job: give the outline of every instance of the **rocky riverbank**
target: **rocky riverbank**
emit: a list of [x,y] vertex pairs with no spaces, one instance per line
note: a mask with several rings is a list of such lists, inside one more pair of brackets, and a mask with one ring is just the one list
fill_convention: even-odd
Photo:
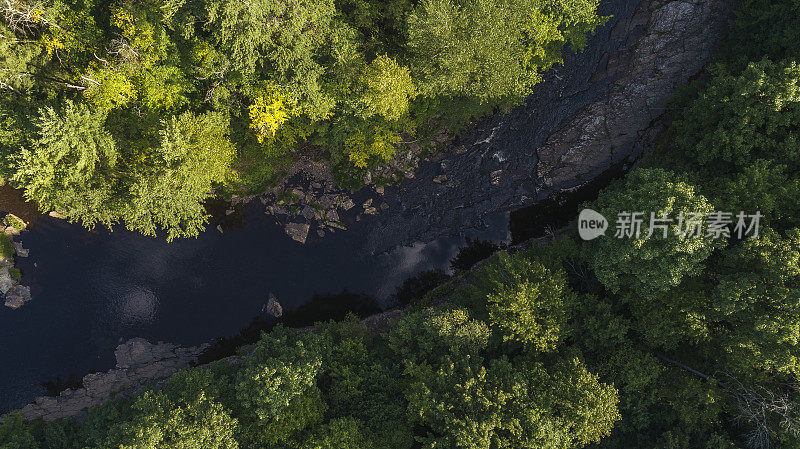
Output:
[[[162,342],[154,344],[140,338],[134,338],[118,346],[115,351],[116,367],[106,372],[89,374],[83,377],[81,388],[63,390],[57,397],[44,396],[39,397],[19,411],[26,420],[42,419],[48,421],[64,418],[84,416],[88,409],[105,403],[115,398],[136,396],[147,389],[153,388],[158,389],[163,388],[170,377],[180,370],[197,364],[198,358],[209,346],[208,344],[185,348]],[[408,309],[398,308],[368,316],[361,321],[369,334],[375,335],[389,331]],[[446,291],[455,291],[458,287],[468,284],[476,271],[486,264],[486,259],[473,265],[468,271],[464,272],[448,281]],[[555,236],[549,236],[530,240],[505,249],[512,253],[528,248],[534,245],[549,244]],[[272,309],[269,313],[276,317],[283,314],[275,312],[280,306],[271,294],[267,307]],[[222,359],[229,363],[236,364],[242,356],[238,355]],[[240,354],[247,354],[249,346],[240,347]],[[314,328],[310,326],[299,329],[311,333]],[[437,302],[446,300],[447,294]]]
[[27,224],[17,216],[9,213],[5,216],[0,224],[0,291],[5,297],[4,306],[15,309],[22,306],[31,299],[30,288],[20,283],[21,273],[19,269],[15,267],[15,257],[28,257],[29,251],[25,249],[20,241],[20,235],[26,230]]
[[89,408],[106,402],[115,397],[135,396],[147,387],[157,387],[164,384],[168,378],[180,370],[190,366],[208,345],[204,345],[185,348],[162,342],[154,344],[140,338],[134,338],[118,346],[115,351],[116,367],[104,373],[94,373],[83,376],[81,388],[64,390],[58,397],[41,396],[20,410],[25,419],[34,419],[41,418],[47,421],[79,415]]
[[[141,338],[134,338],[118,346],[115,351],[116,367],[104,373],[94,373],[83,376],[81,388],[65,390],[56,397],[45,396],[39,397],[19,411],[26,420],[42,419],[48,421],[70,417],[80,417],[90,408],[105,403],[114,398],[135,396],[149,388],[163,388],[170,377],[180,370],[191,366],[197,362],[198,357],[209,345],[207,344],[186,348],[163,342],[153,344]],[[385,332],[402,314],[403,310],[391,310],[386,312],[367,317],[362,322],[371,333]],[[238,355],[226,359],[230,363],[236,363]]]
[[[330,166],[311,154],[299,158],[278,184],[259,197],[266,213],[280,223],[289,237],[304,244],[309,237],[321,237],[346,228],[356,221],[367,220],[372,230],[366,238],[371,252],[383,252],[396,246],[487,227],[487,218],[532,205],[556,193],[578,188],[620,161],[635,159],[643,150],[642,135],[652,131],[651,123],[661,115],[670,96],[704,68],[725,30],[733,0],[602,0],[598,12],[612,18],[598,30],[581,53],[565,52],[564,65],[550,70],[523,107],[485,119],[454,141],[448,129],[431,124],[439,131],[423,146],[437,151],[432,159],[423,160],[425,149],[416,142],[401,142],[397,157],[389,165],[369,173],[363,181],[370,186],[354,194],[335,183]],[[256,198],[234,198],[234,204]],[[400,185],[390,184],[401,177]]]

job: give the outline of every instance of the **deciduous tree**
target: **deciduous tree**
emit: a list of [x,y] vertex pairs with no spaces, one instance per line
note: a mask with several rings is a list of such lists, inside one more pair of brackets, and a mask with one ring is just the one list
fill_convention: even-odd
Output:
[[[714,249],[725,243],[725,237],[710,235],[704,219],[713,211],[713,206],[691,186],[681,181],[675,174],[659,169],[639,169],[629,174],[626,179],[611,186],[602,192],[593,206],[597,210],[613,223],[621,213],[627,219],[629,235],[622,234],[617,239],[610,229],[608,235],[595,239],[586,245],[586,257],[601,282],[612,292],[631,292],[645,298],[652,294],[666,291],[680,284],[684,278],[700,274],[703,268],[702,263]],[[650,213],[657,219],[664,217],[671,221],[653,223],[666,226],[667,234],[664,238],[664,228],[652,228],[654,234],[648,237],[651,230]],[[700,214],[700,228],[694,234],[689,214]],[[635,220],[631,213],[639,213],[640,226],[637,234]]]

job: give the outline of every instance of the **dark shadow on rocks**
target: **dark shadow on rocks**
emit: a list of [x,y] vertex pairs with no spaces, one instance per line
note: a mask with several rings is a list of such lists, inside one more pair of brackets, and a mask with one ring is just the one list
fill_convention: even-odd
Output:
[[207,229],[212,229],[216,228],[224,231],[228,231],[240,229],[244,229],[246,222],[246,215],[244,206],[240,204],[232,205],[230,202],[220,198],[214,197],[207,199],[204,203],[205,208],[210,217]]
[[196,365],[202,365],[235,355],[240,347],[255,343],[260,337],[263,332],[268,332],[277,324],[278,320],[274,318],[266,316],[258,316],[253,318],[248,326],[243,329],[236,335],[229,337],[219,337],[206,349],[197,358]]
[[550,235],[567,225],[578,216],[579,211],[589,202],[596,200],[599,192],[612,182],[623,177],[630,167],[628,162],[624,161],[613,166],[590,182],[571,192],[563,192],[557,193],[534,205],[510,212],[510,229],[512,237],[511,245],[515,245],[530,239]]
[[32,201],[26,201],[22,190],[13,188],[6,183],[0,186],[0,212],[8,213],[12,213],[20,218],[31,226],[39,219],[45,215],[40,212],[36,203]]
[[59,376],[53,379],[41,382],[41,386],[45,388],[45,395],[52,397],[57,397],[62,392],[68,389],[77,389],[83,387],[82,377],[75,374],[71,374],[66,377],[62,378]]

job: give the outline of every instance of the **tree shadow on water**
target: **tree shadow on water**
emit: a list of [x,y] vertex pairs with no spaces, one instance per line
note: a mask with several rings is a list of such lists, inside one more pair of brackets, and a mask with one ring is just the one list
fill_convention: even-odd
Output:
[[248,326],[232,337],[220,337],[198,356],[197,365],[206,364],[227,357],[235,355],[240,347],[255,343],[260,339],[262,332],[268,332],[279,323],[296,328],[311,326],[318,322],[333,320],[337,321],[343,320],[350,312],[362,318],[382,311],[377,300],[371,296],[361,293],[353,293],[345,289],[340,293],[314,293],[310,300],[296,308],[285,311],[279,319],[265,314],[253,318]]

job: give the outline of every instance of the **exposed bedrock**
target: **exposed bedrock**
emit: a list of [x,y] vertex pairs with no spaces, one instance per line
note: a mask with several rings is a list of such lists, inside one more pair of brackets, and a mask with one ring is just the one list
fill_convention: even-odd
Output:
[[[76,389],[68,389],[62,392],[56,397],[43,396],[19,410],[25,420],[42,419],[46,421],[70,417],[83,417],[90,408],[103,404],[115,398],[126,397],[134,397],[149,389],[163,389],[174,374],[193,365],[204,350],[208,348],[208,344],[192,347],[180,347],[172,344],[160,342],[155,344],[141,338],[134,338],[118,346],[115,351],[116,367],[106,372],[89,374],[83,377],[81,387]],[[389,310],[361,320],[369,333],[376,334],[390,329],[403,313],[403,310]],[[240,355],[228,357],[226,361],[233,364],[239,363]],[[270,293],[270,303],[274,302],[273,307],[280,307],[274,296]],[[312,331],[313,327],[306,327],[305,331]],[[242,351],[247,354],[247,346]]]
[[106,402],[114,397],[131,396],[138,394],[145,388],[149,386],[159,387],[176,372],[189,366],[208,345],[186,348],[162,342],[154,344],[140,338],[134,338],[118,346],[115,351],[116,367],[104,373],[94,373],[83,376],[81,388],[64,390],[58,397],[42,396],[20,410],[25,419],[41,418],[47,421],[79,415],[89,408]]
[[510,113],[485,120],[474,130],[460,137],[450,152],[420,166],[416,176],[386,191],[387,211],[371,219],[368,246],[371,251],[382,252],[398,244],[422,241],[484,227],[486,217],[532,205],[553,193],[581,186],[616,163],[640,155],[652,130],[650,124],[663,113],[665,105],[678,88],[688,83],[707,63],[725,32],[733,0],[654,0],[650,1],[606,0],[601,3],[600,13],[614,17],[594,35],[586,49],[578,54],[566,53],[564,65],[551,71],[524,104]]

